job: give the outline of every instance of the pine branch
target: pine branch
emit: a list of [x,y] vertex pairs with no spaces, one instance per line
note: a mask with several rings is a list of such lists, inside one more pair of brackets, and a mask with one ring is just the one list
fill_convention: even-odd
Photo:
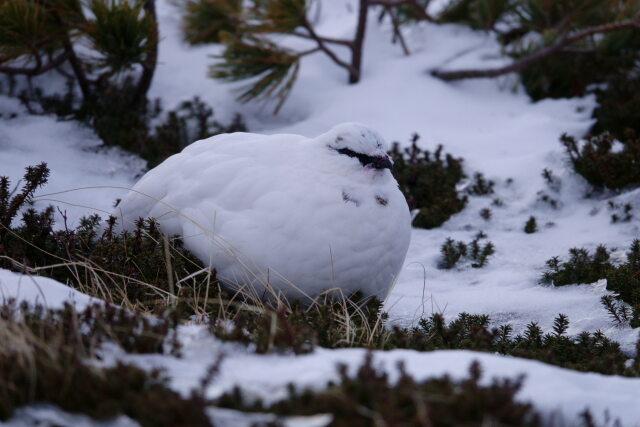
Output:
[[640,28],[640,12],[633,17],[633,18],[617,22],[590,27],[576,32],[572,34],[566,34],[555,43],[549,46],[545,47],[506,66],[497,68],[483,69],[474,69],[446,71],[435,69],[430,72],[433,76],[446,81],[474,78],[491,78],[513,72],[519,71],[540,60],[554,54],[563,52],[565,47],[575,42],[595,34],[601,34],[631,28]]

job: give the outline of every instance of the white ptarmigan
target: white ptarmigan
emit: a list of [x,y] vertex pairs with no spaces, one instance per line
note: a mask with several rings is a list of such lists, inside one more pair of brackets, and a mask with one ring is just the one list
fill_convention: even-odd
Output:
[[114,214],[127,229],[132,229],[135,219],[151,217],[158,219],[161,230],[170,236],[179,234],[184,240],[185,246],[207,265],[217,270],[219,279],[231,287],[241,287],[259,296],[276,291],[290,298],[313,297],[328,289],[340,288],[345,295],[358,290],[366,296],[386,297],[403,264],[408,248],[411,230],[408,206],[390,170],[392,164],[387,154],[387,144],[378,133],[361,124],[344,123],[313,139],[291,134],[261,135],[249,133],[224,134],[195,142],[148,172],[121,201]]

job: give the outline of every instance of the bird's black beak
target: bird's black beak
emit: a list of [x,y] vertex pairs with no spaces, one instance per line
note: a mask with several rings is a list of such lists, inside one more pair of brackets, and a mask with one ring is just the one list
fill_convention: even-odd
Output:
[[386,156],[381,156],[379,157],[374,157],[371,163],[370,163],[372,167],[379,170],[386,169],[392,169],[393,164],[390,159]]

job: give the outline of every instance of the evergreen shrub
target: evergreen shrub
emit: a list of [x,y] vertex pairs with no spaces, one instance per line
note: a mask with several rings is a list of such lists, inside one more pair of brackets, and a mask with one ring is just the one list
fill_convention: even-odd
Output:
[[463,160],[443,153],[443,147],[439,146],[434,152],[421,149],[417,144],[420,135],[414,134],[409,147],[401,149],[398,143],[394,143],[389,153],[394,163],[393,173],[408,203],[410,210],[418,209],[419,213],[413,222],[414,226],[424,228],[433,228],[439,226],[456,213],[462,210],[467,202],[467,196],[459,194],[456,187],[465,176],[463,169]]
[[566,134],[561,136],[561,141],[571,160],[574,170],[583,177],[593,186],[597,189],[606,188],[617,191],[633,186],[640,185],[640,140],[633,131],[627,131],[623,139],[618,140],[611,134],[605,133],[587,138],[584,142],[580,143],[573,137]]
[[607,289],[614,292],[616,299],[625,303],[630,307],[631,315],[625,315],[626,309],[624,305],[619,306],[612,312],[611,299],[603,299],[603,303],[615,319],[622,313],[622,317],[628,317],[628,322],[634,327],[640,326],[640,240],[636,239],[631,244],[626,254],[626,261],[618,265],[611,263],[610,252],[606,247],[600,245],[592,254],[584,248],[572,248],[569,252],[569,259],[563,262],[557,257],[553,257],[546,262],[547,268],[542,277],[542,283],[551,283],[557,286],[586,283],[593,283],[601,279],[607,279]]

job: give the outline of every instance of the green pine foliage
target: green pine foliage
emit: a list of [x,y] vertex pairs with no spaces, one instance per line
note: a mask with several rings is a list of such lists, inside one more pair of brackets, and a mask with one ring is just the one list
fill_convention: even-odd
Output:
[[610,260],[610,253],[602,244],[592,254],[584,248],[574,248],[569,250],[569,259],[563,263],[557,256],[547,260],[547,268],[542,277],[542,283],[551,283],[557,286],[585,283],[593,283],[601,279],[607,279],[607,289],[615,294],[617,300],[627,304],[631,309],[631,315],[625,315],[627,308],[623,306],[616,306],[612,308],[611,300],[603,299],[603,304],[617,321],[628,321],[634,327],[640,326],[640,240],[636,239],[631,244],[626,254],[627,258],[624,263],[617,265],[612,264]]
[[242,102],[271,99],[277,100],[273,114],[277,113],[287,98],[297,78],[301,57],[319,50],[297,52],[279,45],[265,37],[270,34],[289,34],[307,22],[306,17],[308,5],[306,0],[286,0],[250,1],[243,7],[242,2],[233,0],[224,2],[219,2],[208,0],[189,0],[185,20],[185,37],[196,42],[205,42],[218,41],[225,45],[225,51],[218,57],[220,61],[210,68],[210,77],[230,81],[248,81],[237,99]]
[[184,10],[183,19],[183,32],[185,40],[192,45],[208,43],[217,43],[221,41],[220,37],[220,33],[225,32],[233,34],[237,32],[242,11],[242,0],[185,0],[183,6]]
[[309,389],[301,390],[290,384],[288,398],[264,406],[263,401],[246,399],[239,387],[217,399],[217,405],[238,410],[276,413],[282,415],[301,415],[332,414],[331,426],[371,426],[373,417],[377,425],[418,425],[441,426],[464,425],[470,426],[499,425],[536,426],[542,425],[540,416],[531,404],[519,402],[516,398],[525,378],[521,376],[514,379],[493,379],[489,384],[482,379],[482,371],[477,361],[471,364],[467,379],[453,380],[447,376],[418,381],[407,373],[403,363],[398,364],[397,379],[391,380],[389,373],[375,365],[372,353],[367,353],[363,362],[352,377],[345,365],[338,365],[338,380],[330,382],[324,389],[315,390]]
[[143,2],[137,2],[133,3],[124,1],[118,2],[113,1],[109,2],[102,0],[93,0],[89,3],[91,12],[95,19],[88,20],[86,30],[88,39],[93,50],[99,53],[96,63],[99,67],[107,69],[110,74],[117,74],[132,68],[136,64],[144,64],[147,58],[150,40],[154,36],[156,21],[149,15],[143,13]]
[[46,402],[69,412],[83,414],[102,421],[123,414],[145,426],[207,426],[211,424],[205,411],[207,403],[199,389],[187,398],[169,388],[167,378],[158,370],[146,370],[122,362],[106,367],[99,366],[96,351],[103,342],[113,342],[123,347],[126,351],[139,353],[162,352],[170,325],[163,319],[151,320],[110,305],[93,305],[78,313],[72,304],[58,310],[45,309],[41,306],[31,307],[25,304],[18,307],[11,301],[0,307],[0,421],[8,420],[19,407]]
[[239,97],[239,101],[246,102],[253,99],[274,98],[278,100],[275,112],[277,112],[288,96],[298,74],[300,54],[279,46],[267,40],[251,36],[241,37],[235,36],[230,33],[221,33],[220,37],[226,48],[221,57],[222,61],[212,66],[210,72],[211,77],[231,81],[238,81],[250,79],[255,79],[243,89]]
[[394,162],[393,173],[397,180],[411,210],[419,208],[419,212],[413,223],[414,227],[431,228],[438,227],[452,216],[464,208],[467,202],[467,197],[458,193],[456,187],[465,176],[463,169],[463,160],[443,153],[443,147],[439,146],[434,152],[421,149],[418,145],[419,135],[414,134],[411,141],[411,146],[401,149],[399,143],[394,143],[389,153]]
[[[225,126],[212,119],[213,110],[197,98],[184,103],[168,113],[165,122],[157,125],[162,112],[160,103],[147,98],[157,62],[158,32],[155,11],[155,0],[88,0],[84,2],[76,0],[0,0],[0,75],[4,73],[10,83],[8,94],[13,96],[12,86],[17,79],[25,80],[16,94],[31,114],[55,114],[66,120],[75,119],[93,128],[105,145],[119,146],[139,154],[153,166],[197,139],[225,132],[245,130],[241,118],[236,117],[232,123]],[[65,89],[52,93],[45,90],[46,79],[38,80],[32,78],[55,70],[68,79]],[[221,8],[222,2],[209,2]]]
[[640,140],[633,131],[628,131],[625,138],[618,140],[622,147],[619,151],[614,145],[617,140],[613,135],[606,133],[590,137],[580,145],[574,137],[565,134],[561,136],[561,141],[571,160],[574,170],[584,178],[597,189],[607,188],[618,191],[631,186],[636,186],[640,184],[640,169],[638,165],[640,161]]
[[486,242],[484,245],[479,242],[487,236],[481,232],[468,244],[461,241],[455,241],[451,238],[447,238],[441,247],[441,257],[438,263],[438,267],[442,269],[453,269],[460,261],[465,260],[471,261],[472,268],[481,268],[487,265],[490,256],[495,253],[495,248],[492,242]]
[[307,13],[309,5],[307,0],[268,0],[264,1],[255,1],[251,11],[254,18],[258,21],[257,25],[251,25],[250,30],[260,33],[290,33],[305,23]]
[[[122,73],[140,66],[145,70],[136,82],[134,94],[131,100],[136,103],[144,98],[154,69],[157,53],[157,25],[152,2],[121,0],[92,0],[85,3],[77,0],[4,0],[0,4],[0,50],[4,66],[2,72],[12,75],[31,77],[56,69],[62,70],[68,66],[70,73],[61,73],[69,75],[82,92],[84,103],[89,104],[99,98],[104,88],[114,85],[122,78]],[[89,54],[79,55],[80,45],[91,48]]]

